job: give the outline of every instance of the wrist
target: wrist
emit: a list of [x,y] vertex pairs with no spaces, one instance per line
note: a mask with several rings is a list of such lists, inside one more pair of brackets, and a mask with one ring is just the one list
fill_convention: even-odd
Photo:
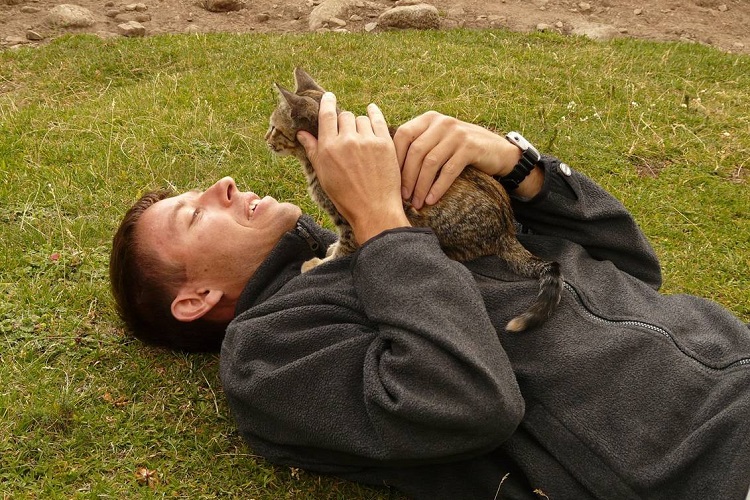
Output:
[[540,193],[544,185],[545,173],[543,168],[536,166],[530,173],[518,186],[513,192],[512,195],[517,198],[523,200],[530,200]]
[[538,171],[537,165],[541,159],[541,155],[535,147],[518,132],[510,132],[504,138],[514,147],[520,151],[520,158],[518,162],[510,172],[505,175],[494,177],[499,181],[509,194],[517,194],[516,191],[524,180],[525,181],[534,171]]
[[410,227],[411,225],[403,209],[403,205],[399,203],[399,207],[388,210],[376,210],[368,211],[365,216],[354,221],[350,221],[356,241],[361,245],[370,239],[387,230],[403,227]]
[[498,144],[497,165],[495,171],[491,175],[497,178],[501,178],[511,173],[522,157],[522,151],[517,147],[501,136],[497,136],[500,140]]

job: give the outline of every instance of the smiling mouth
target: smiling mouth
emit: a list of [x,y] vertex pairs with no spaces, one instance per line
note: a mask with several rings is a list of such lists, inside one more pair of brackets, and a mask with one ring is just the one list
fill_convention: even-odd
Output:
[[261,201],[260,197],[259,199],[255,199],[250,202],[249,207],[249,215],[252,217],[257,206]]

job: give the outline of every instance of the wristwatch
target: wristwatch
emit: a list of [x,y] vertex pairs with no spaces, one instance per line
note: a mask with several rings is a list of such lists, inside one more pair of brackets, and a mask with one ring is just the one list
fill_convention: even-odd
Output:
[[512,171],[505,176],[496,178],[508,192],[514,191],[520,184],[531,172],[541,158],[539,151],[527,140],[518,132],[512,131],[504,137],[523,152],[519,161]]

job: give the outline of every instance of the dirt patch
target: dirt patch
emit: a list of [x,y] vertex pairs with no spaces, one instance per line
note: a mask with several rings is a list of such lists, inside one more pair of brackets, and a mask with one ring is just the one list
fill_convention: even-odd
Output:
[[[560,0],[425,0],[439,10],[441,30],[458,27],[477,28],[503,28],[523,32],[542,30],[584,35],[597,39],[628,37],[662,41],[679,40],[710,45],[727,52],[750,54],[750,2],[744,0]],[[104,37],[126,36],[122,25],[127,23],[136,28],[128,36],[145,36],[166,33],[192,33],[215,32],[246,33],[250,32],[297,33],[310,31],[309,17],[321,0],[199,0],[143,0],[129,3],[118,0],[72,0],[68,2],[89,10],[92,17],[79,25],[66,25],[65,21],[49,22],[51,9],[67,0],[0,0],[0,48],[43,44],[64,33],[94,33]],[[380,14],[400,4],[415,1],[365,0],[354,2],[344,15],[324,25],[321,30],[376,31],[384,29],[377,25]],[[210,12],[206,7],[214,9],[240,9],[223,12]],[[328,3],[343,0],[323,0]]]

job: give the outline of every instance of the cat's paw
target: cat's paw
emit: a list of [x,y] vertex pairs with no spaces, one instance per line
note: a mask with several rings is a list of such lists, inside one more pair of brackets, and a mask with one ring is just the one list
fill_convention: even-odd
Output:
[[326,252],[326,257],[333,257],[338,255],[340,251],[339,249],[340,245],[340,241],[337,240],[337,241],[331,244],[328,248]]
[[305,273],[323,263],[322,259],[316,257],[309,260],[303,263],[301,267],[301,273]]

